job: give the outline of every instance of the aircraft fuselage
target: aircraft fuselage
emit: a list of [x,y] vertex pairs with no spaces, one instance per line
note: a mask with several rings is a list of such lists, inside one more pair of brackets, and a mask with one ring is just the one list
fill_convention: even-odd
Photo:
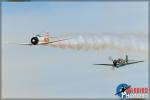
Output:
[[114,66],[118,68],[127,64],[129,62],[123,59],[118,58],[120,59],[117,60],[114,60],[113,62]]

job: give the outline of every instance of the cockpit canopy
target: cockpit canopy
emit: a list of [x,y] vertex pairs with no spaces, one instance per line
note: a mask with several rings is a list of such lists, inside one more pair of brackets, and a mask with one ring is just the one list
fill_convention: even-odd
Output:
[[41,35],[37,34],[36,37],[43,37]]

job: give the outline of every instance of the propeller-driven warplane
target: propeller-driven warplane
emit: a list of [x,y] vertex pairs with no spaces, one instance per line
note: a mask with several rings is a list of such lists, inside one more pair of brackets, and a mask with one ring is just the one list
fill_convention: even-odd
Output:
[[32,37],[30,42],[28,43],[18,43],[16,44],[23,45],[45,45],[57,42],[64,41],[72,38],[58,39],[53,40],[51,39],[55,37],[49,37],[49,35],[47,31],[44,35],[45,36],[38,35],[34,35],[36,36]]
[[112,66],[114,70],[114,68],[119,68],[124,66],[127,65],[138,63],[143,62],[145,62],[141,60],[141,61],[132,60],[128,60],[128,56],[127,54],[125,59],[117,58],[119,59],[112,59],[110,56],[109,59],[110,60],[112,61],[112,64],[95,64],[93,65],[98,65],[111,66]]

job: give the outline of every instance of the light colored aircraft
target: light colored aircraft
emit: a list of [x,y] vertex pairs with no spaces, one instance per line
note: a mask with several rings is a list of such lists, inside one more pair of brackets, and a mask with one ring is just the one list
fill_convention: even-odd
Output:
[[57,40],[58,39],[52,40],[51,39],[56,37],[49,37],[49,35],[47,31],[44,35],[45,36],[37,35],[31,38],[31,41],[28,43],[18,43],[16,44],[23,45],[45,45],[50,44],[55,42],[64,41],[72,38],[59,39]]
[[118,58],[120,59],[112,59],[110,56],[109,59],[110,60],[114,63],[112,64],[93,64],[95,65],[99,65],[112,66],[114,68],[112,69],[117,68],[123,67],[123,66],[137,63],[144,62],[144,61],[128,60],[128,56],[127,54],[125,59]]

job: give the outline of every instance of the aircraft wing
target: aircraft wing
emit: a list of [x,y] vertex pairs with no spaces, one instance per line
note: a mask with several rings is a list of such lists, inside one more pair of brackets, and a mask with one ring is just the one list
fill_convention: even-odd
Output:
[[92,64],[95,65],[100,65],[111,66],[115,66],[112,64]]
[[29,45],[29,46],[33,44],[30,43],[8,43],[11,44],[22,45]]
[[126,65],[138,63],[143,62],[145,61],[137,61],[135,62],[130,62],[126,64]]
[[[63,41],[71,39],[72,38],[65,38],[67,39],[62,39],[51,41],[47,42],[49,43],[53,43],[56,42]],[[31,43],[8,43],[11,44],[24,45],[29,45],[30,46],[34,44]],[[46,44],[47,43],[42,43],[42,45]]]
[[56,42],[63,41],[71,39],[72,38],[68,38],[66,39],[62,39],[58,40],[50,41],[47,43],[52,43]]

